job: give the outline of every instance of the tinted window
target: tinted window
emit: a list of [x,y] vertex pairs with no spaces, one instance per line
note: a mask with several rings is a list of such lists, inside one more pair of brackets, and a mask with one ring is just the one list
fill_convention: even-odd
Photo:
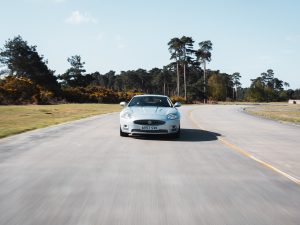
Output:
[[135,106],[139,106],[143,107],[146,106],[163,107],[172,107],[172,106],[166,97],[154,96],[137,96],[139,97],[134,97],[130,102],[128,106],[130,107]]

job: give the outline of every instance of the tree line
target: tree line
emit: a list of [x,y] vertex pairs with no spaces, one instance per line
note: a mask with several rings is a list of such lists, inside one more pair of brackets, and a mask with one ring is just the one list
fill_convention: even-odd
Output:
[[71,67],[62,74],[57,74],[49,68],[47,60],[37,52],[37,47],[29,45],[21,36],[17,36],[12,39],[8,39],[0,51],[1,78],[0,83],[0,104],[25,104],[29,103],[46,104],[61,102],[98,102],[113,103],[129,99],[134,95],[138,93],[162,94],[170,96],[175,101],[195,102],[212,101],[284,101],[290,98],[300,98],[300,89],[292,90],[284,90],[288,87],[287,83],[275,77],[274,71],[270,69],[253,79],[250,88],[242,88],[240,81],[241,76],[238,72],[231,74],[206,69],[206,63],[212,60],[212,42],[208,40],[199,42],[198,49],[194,49],[194,40],[190,37],[183,36],[173,38],[167,43],[171,62],[161,68],[154,68],[150,70],[141,69],[122,71],[118,74],[112,70],[104,74],[97,72],[87,73],[84,67],[85,63],[79,54],[67,58]]

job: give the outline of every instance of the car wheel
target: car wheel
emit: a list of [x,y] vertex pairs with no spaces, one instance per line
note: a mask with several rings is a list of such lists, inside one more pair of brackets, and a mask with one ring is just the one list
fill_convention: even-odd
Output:
[[128,133],[122,132],[121,127],[120,129],[120,136],[123,137],[127,137],[128,135]]

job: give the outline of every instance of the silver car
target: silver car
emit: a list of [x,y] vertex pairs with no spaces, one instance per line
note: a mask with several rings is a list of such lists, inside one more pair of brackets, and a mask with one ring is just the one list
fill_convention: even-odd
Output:
[[128,104],[125,102],[121,102],[120,105],[124,107],[120,114],[120,136],[127,136],[130,134],[168,134],[177,139],[180,135],[180,114],[177,108],[182,105],[178,102],[173,105],[172,101],[166,96],[162,95],[137,95],[132,98]]

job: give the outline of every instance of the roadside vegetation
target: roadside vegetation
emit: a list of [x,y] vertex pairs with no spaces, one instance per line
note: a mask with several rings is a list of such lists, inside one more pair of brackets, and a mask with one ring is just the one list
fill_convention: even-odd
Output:
[[116,104],[61,104],[59,105],[31,105],[9,106],[0,106],[0,138],[19,133],[35,129],[70,121],[101,114],[120,111],[121,109],[120,105]]
[[174,99],[190,103],[194,102],[217,101],[249,101],[260,102],[281,101],[300,98],[300,89],[292,90],[288,89],[289,83],[276,78],[275,72],[271,69],[254,76],[250,87],[242,88],[240,82],[241,74],[237,72],[230,74],[216,70],[206,70],[206,64],[212,60],[213,43],[208,40],[195,43],[194,38],[184,36],[171,38],[166,47],[170,54],[170,63],[160,68],[154,68],[149,70],[139,69],[118,72],[112,71],[102,74],[97,71],[87,73],[84,67],[85,63],[79,55],[70,56],[67,60],[71,66],[64,73],[58,74],[48,67],[47,61],[44,56],[39,54],[36,46],[29,45],[21,36],[17,36],[8,40],[0,50],[0,104],[4,105],[19,104],[46,104],[69,103],[115,103],[128,100],[137,93],[165,94]]
[[253,107],[249,107],[245,108],[245,111],[256,116],[258,116],[278,121],[289,122],[293,123],[300,124],[300,105],[294,104],[290,104],[280,103],[282,104],[276,103],[272,103],[270,104],[263,104],[257,105]]

